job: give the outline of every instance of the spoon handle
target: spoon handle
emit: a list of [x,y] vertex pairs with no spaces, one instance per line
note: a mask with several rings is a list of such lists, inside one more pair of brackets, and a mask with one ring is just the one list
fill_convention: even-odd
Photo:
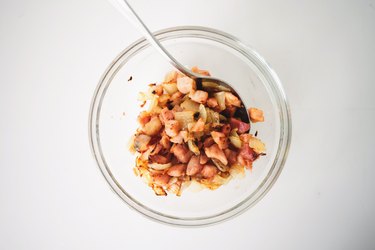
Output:
[[130,5],[126,0],[108,0],[120,13],[127,17],[130,22],[138,29],[154,48],[158,50],[160,54],[161,54],[176,68],[181,72],[186,75],[190,77],[195,78],[196,76],[191,72],[187,68],[181,64],[168,52],[154,36],[147,27],[142,21]]

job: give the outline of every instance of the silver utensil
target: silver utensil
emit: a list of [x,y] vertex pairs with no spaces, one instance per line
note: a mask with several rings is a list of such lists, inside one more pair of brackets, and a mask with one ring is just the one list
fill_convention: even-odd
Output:
[[[161,44],[154,36],[136,13],[130,5],[126,0],[109,0],[109,2],[133,24],[143,35],[156,50],[162,55],[179,71],[189,77],[195,80],[198,89],[210,89],[214,91],[230,91],[241,99],[242,104],[245,105],[239,95],[231,85],[224,81],[220,79],[208,76],[203,76],[195,73],[190,70],[184,66],[173,57]],[[237,110],[237,115],[241,117],[244,122],[250,122],[249,115],[244,105],[243,107]]]

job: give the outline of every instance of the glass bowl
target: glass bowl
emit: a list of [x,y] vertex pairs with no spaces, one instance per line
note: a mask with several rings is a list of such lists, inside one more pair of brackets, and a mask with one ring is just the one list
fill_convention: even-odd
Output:
[[128,151],[129,140],[138,127],[137,117],[141,109],[137,98],[139,92],[148,89],[148,84],[162,81],[165,74],[174,68],[144,39],[138,40],[123,51],[113,61],[103,75],[94,94],[90,112],[89,129],[90,141],[93,153],[103,175],[115,193],[132,208],[151,219],[170,224],[185,226],[198,226],[216,223],[232,217],[244,211],[255,204],[266,194],[278,177],[286,159],[291,138],[291,120],[286,97],[280,81],[275,73],[260,55],[233,36],[217,30],[203,27],[175,27],[155,32],[156,36],[178,61],[189,67],[195,66],[209,70],[212,76],[222,79],[231,84],[237,90],[247,107],[257,107],[263,109],[265,116],[265,122],[252,124],[251,133],[258,131],[258,138],[265,142],[268,154],[254,162],[252,171],[247,170],[244,177],[233,178],[230,182],[213,191],[208,189],[196,190],[192,187],[184,191],[181,197],[170,195],[162,197],[158,196],[138,177],[132,172],[135,165],[135,156]]

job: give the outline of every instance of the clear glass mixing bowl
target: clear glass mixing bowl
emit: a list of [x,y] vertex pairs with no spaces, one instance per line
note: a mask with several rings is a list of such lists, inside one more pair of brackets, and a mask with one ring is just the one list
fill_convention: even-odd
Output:
[[172,68],[162,56],[143,39],[138,40],[123,51],[114,60],[101,78],[94,95],[90,112],[89,129],[90,141],[93,153],[103,175],[112,188],[128,205],[147,217],[169,224],[185,226],[196,226],[212,224],[235,216],[256,203],[266,194],[278,177],[286,159],[291,138],[291,119],[286,97],[280,81],[275,73],[259,54],[234,37],[217,30],[201,27],[175,27],[156,32],[156,36],[177,60],[190,67],[196,65],[201,68],[209,70],[212,75],[232,84],[239,93],[247,107],[257,107],[263,109],[265,116],[265,122],[252,124],[251,133],[258,131],[258,137],[266,143],[267,155],[254,163],[252,172],[246,171],[245,177],[232,179],[229,183],[216,190],[185,190],[180,198],[173,195],[163,197],[157,196],[142,180],[133,173],[135,158],[127,149],[129,140],[137,128],[137,116],[141,109],[137,100],[138,93],[147,89],[149,83],[160,82]]

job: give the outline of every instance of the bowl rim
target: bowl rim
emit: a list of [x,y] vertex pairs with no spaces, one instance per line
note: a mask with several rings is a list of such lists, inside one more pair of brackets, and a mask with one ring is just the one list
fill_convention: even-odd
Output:
[[182,34],[186,37],[194,37],[205,38],[225,44],[241,53],[250,60],[250,56],[258,60],[257,63],[252,61],[262,72],[265,77],[270,77],[267,82],[271,83],[271,88],[273,93],[277,99],[280,112],[280,138],[277,153],[268,174],[254,192],[248,196],[242,201],[229,209],[214,215],[205,217],[183,218],[163,214],[147,207],[132,198],[116,180],[106,162],[101,149],[99,131],[99,121],[101,105],[107,89],[110,84],[113,77],[127,60],[123,61],[117,69],[113,69],[121,59],[128,54],[130,55],[129,59],[138,52],[149,46],[145,38],[141,38],[134,42],[122,51],[109,65],[101,77],[94,93],[91,103],[89,114],[89,141],[91,150],[95,160],[102,174],[113,191],[130,207],[150,219],[170,225],[189,227],[205,226],[219,223],[239,215],[258,203],[270,190],[280,175],[285,164],[291,143],[292,129],[291,115],[288,101],[280,80],[277,75],[263,57],[250,46],[246,45],[237,38],[225,32],[211,28],[199,26],[177,26],[153,32],[160,41],[171,39],[175,36],[181,38]]

